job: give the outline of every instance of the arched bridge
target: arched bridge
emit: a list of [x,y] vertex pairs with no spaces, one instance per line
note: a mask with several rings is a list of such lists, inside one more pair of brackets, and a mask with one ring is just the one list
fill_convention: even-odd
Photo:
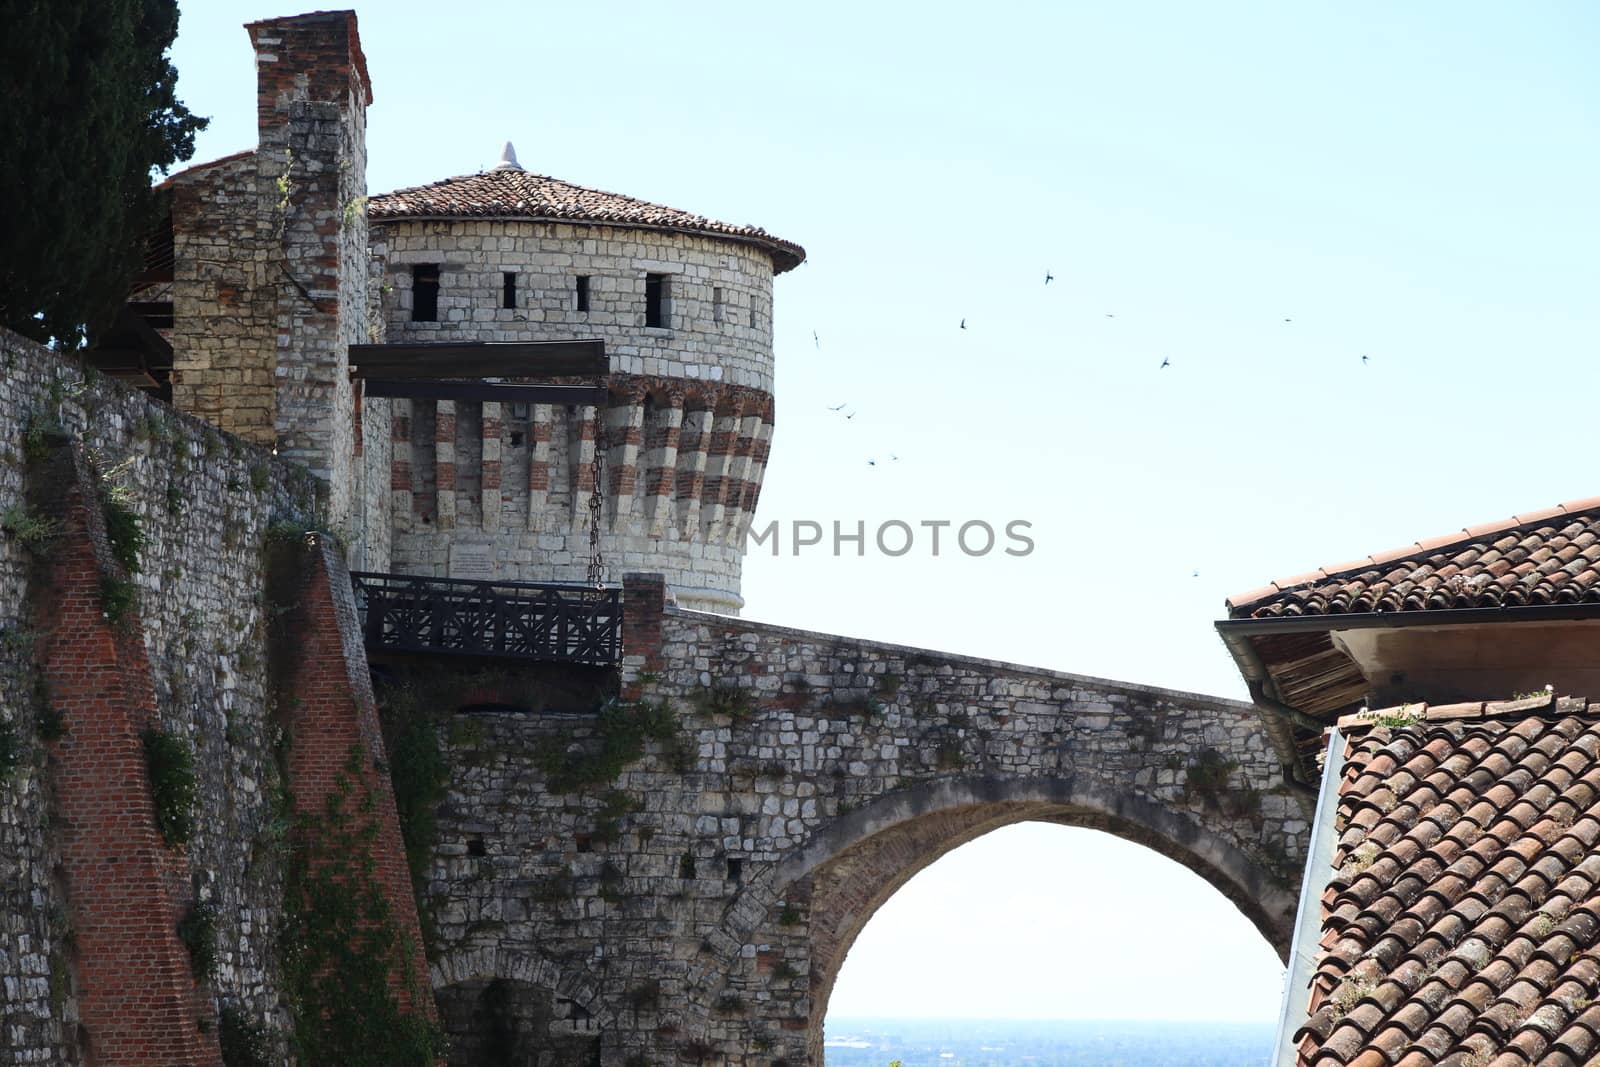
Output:
[[555,1052],[554,1063],[625,1063],[821,1064],[821,1020],[845,952],[875,909],[913,874],[952,848],[1010,822],[1040,820],[1096,828],[1145,845],[1194,870],[1233,902],[1281,954],[1287,953],[1309,818],[1307,797],[1290,787],[1264,722],[1248,704],[666,609],[660,581],[632,575],[625,585],[623,692],[628,702],[600,715],[529,714],[514,707],[538,702],[511,671],[451,699],[447,736],[450,779],[428,884],[437,951],[432,975],[459,1064],[498,1062],[522,1049]]

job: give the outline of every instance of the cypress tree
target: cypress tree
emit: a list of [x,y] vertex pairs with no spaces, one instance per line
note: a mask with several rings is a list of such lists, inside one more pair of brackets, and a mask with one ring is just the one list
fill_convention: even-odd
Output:
[[0,0],[0,82],[5,88],[5,106],[0,108],[0,324],[30,337],[70,348],[81,344],[85,329],[106,320],[126,298],[129,282],[141,266],[145,241],[159,218],[160,206],[151,175],[193,155],[195,135],[208,121],[191,114],[175,94],[177,72],[166,55],[179,25],[177,0]]

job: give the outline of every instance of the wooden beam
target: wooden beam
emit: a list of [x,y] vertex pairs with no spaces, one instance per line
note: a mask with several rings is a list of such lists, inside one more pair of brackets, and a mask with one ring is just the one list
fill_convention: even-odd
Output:
[[366,378],[364,382],[364,396],[371,397],[411,398],[563,405],[600,405],[606,403],[607,391],[604,386],[492,384],[483,382],[379,378]]
[[609,373],[609,363],[602,340],[575,340],[531,342],[449,342],[429,343],[355,344],[348,346],[353,377],[394,379],[407,378],[470,378],[485,377],[530,378],[565,376],[601,377]]

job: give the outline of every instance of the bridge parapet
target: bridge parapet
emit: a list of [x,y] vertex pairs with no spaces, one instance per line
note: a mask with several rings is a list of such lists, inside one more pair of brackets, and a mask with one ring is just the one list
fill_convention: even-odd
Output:
[[540,953],[592,996],[582,1010],[608,1022],[598,1037],[607,1063],[695,1054],[722,1063],[820,1062],[821,1023],[837,966],[873,911],[918,870],[951,849],[1001,825],[1029,819],[1091,826],[1147,845],[1197,871],[1240,908],[1281,952],[1287,948],[1307,819],[1251,704],[662,607],[657,586],[631,575],[624,586],[624,695],[659,709],[644,753],[601,786],[575,788],[571,769],[607,750],[614,724],[503,713],[473,715],[478,731],[469,751],[452,751],[453,779],[433,881],[441,934],[456,953],[493,946]]

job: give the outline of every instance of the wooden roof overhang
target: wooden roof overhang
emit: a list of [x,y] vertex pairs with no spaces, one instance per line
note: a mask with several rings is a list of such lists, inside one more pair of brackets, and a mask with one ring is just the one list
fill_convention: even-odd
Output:
[[[350,377],[362,381],[365,396],[570,405],[596,405],[605,403],[609,360],[602,340],[566,340],[531,342],[464,342],[357,344],[349,346]],[[590,379],[583,384],[555,383],[547,379]]]
[[1464,633],[1469,628],[1600,620],[1600,604],[1571,604],[1358,613],[1343,613],[1221,620],[1214,624],[1248,685],[1253,700],[1289,727],[1301,771],[1310,770],[1322,746],[1324,729],[1364,706],[1375,687],[1375,680],[1350,651],[1350,643],[1338,637],[1359,630],[1431,629]]

